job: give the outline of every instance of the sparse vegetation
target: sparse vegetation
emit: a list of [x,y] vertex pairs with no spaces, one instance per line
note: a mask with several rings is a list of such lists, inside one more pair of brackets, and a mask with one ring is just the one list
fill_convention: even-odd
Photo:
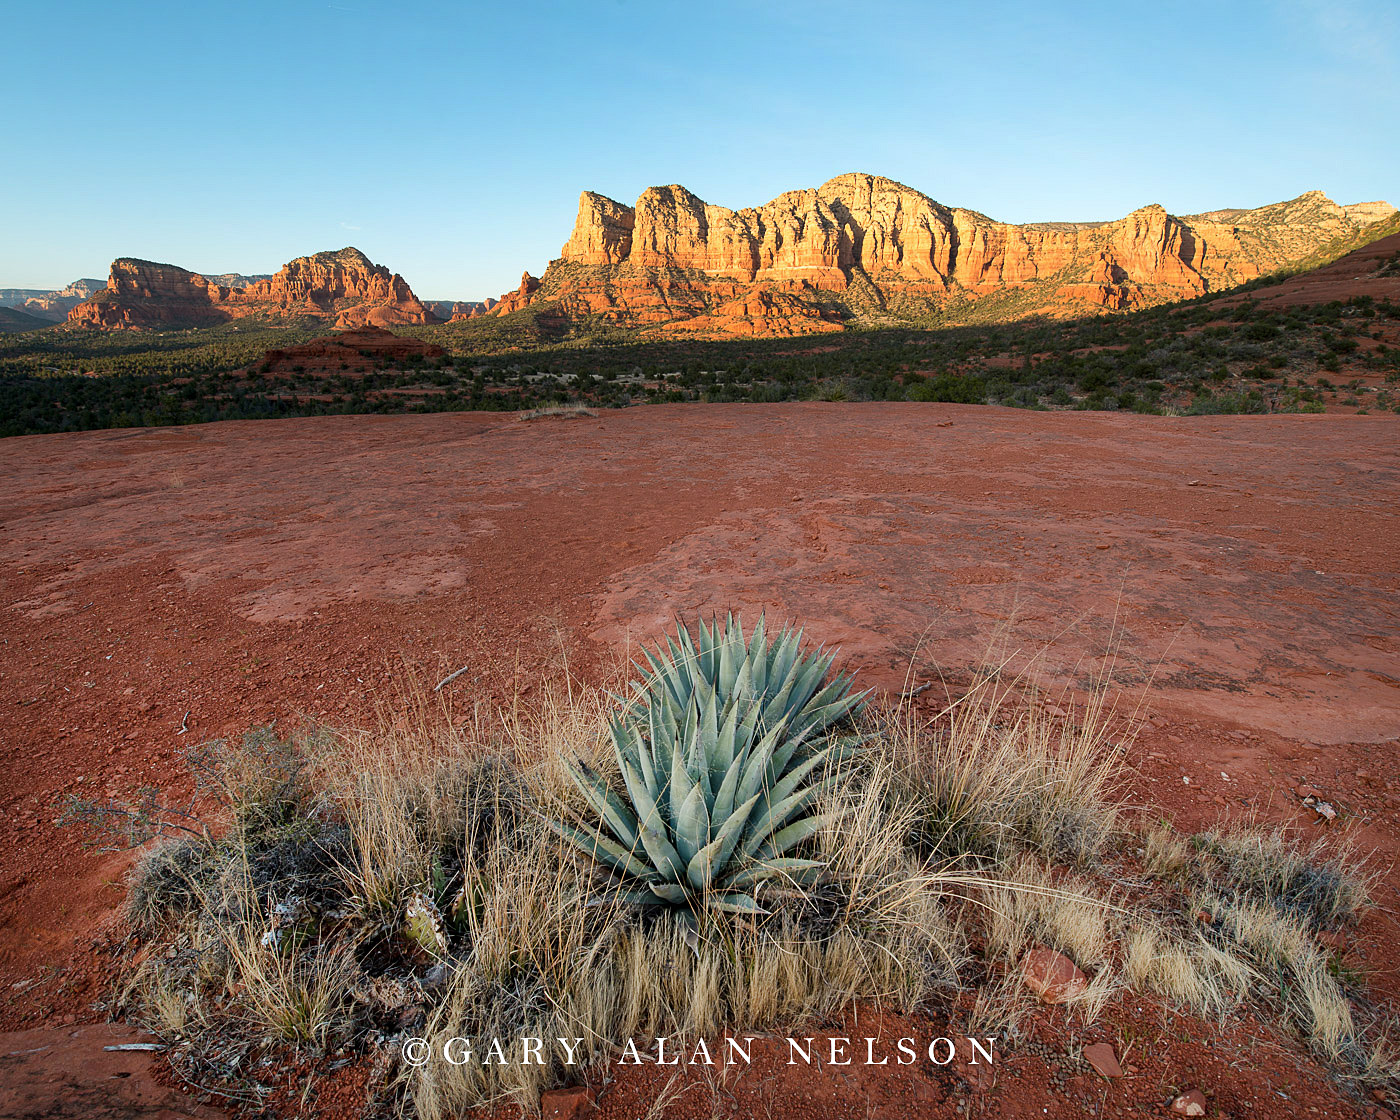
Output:
[[[630,705],[566,679],[532,705],[452,713],[441,694],[419,695],[377,730],[279,735],[263,730],[197,755],[216,774],[225,827],[169,841],[145,855],[134,876],[128,906],[145,946],[127,970],[125,1007],[170,1043],[180,1075],[258,1106],[280,1059],[380,1052],[373,1090],[424,1118],[446,1118],[475,1103],[511,1099],[528,1108],[567,1072],[558,1062],[394,1064],[402,1038],[577,1038],[582,1061],[604,1061],[625,1038],[716,1036],[721,1031],[796,1028],[862,999],[906,1013],[935,1004],[970,1031],[992,1024],[1012,1041],[1031,998],[1018,976],[1023,953],[1037,943],[1067,954],[1089,977],[1065,1012],[1090,1024],[1128,988],[1215,1017],[1248,1003],[1293,1026],[1340,1074],[1389,1088],[1397,1070],[1365,991],[1338,973],[1317,932],[1358,916],[1368,900],[1348,851],[1291,845],[1283,833],[1215,831],[1186,843],[1163,824],[1139,832],[1117,805],[1122,729],[1098,699],[1054,719],[1025,683],[998,669],[924,719],[909,705],[862,710],[827,658],[803,659],[792,631],[775,640],[719,626],[679,635],[650,658]],[[726,861],[687,886],[661,868],[643,830],[650,820],[681,853],[679,832],[691,828],[689,870],[715,842],[738,834],[745,905],[707,905]],[[735,759],[791,755],[761,782],[775,829],[792,803],[805,821],[787,849],[751,815],[740,828],[708,801],[767,766],[723,766],[732,739]],[[671,764],[650,789],[638,752]]]

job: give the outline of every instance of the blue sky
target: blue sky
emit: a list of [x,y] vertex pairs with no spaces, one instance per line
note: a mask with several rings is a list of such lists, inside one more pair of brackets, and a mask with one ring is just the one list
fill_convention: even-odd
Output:
[[539,274],[568,236],[582,188],[630,202],[648,185],[680,182],[708,201],[737,208],[856,169],[888,175],[934,197],[1009,221],[1111,219],[1153,201],[1176,213],[1267,203],[1319,188],[1341,203],[1400,196],[1400,2],[1389,0],[1217,0],[1213,3],[981,2],[975,4],[604,0],[594,3],[392,3],[376,0],[44,4],[5,0],[0,3],[0,103],[7,108],[0,179],[0,287],[57,287],[81,276],[103,276],[114,256],[154,258],[203,272],[270,272],[295,255],[352,244],[403,275],[423,298],[478,299],[514,287],[523,268]]

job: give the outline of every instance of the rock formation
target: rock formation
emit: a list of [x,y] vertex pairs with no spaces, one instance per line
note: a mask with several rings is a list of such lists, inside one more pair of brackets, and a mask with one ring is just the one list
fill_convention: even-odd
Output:
[[493,308],[500,301],[488,298],[482,301],[440,301],[424,300],[424,305],[433,316],[444,321],[457,321],[479,317]]
[[355,248],[293,259],[276,274],[234,289],[177,266],[125,258],[113,262],[106,288],[73,308],[67,317],[70,324],[103,329],[206,326],[249,316],[278,320],[305,318],[332,320],[338,328],[422,324],[436,321],[399,275],[373,263]]
[[412,338],[400,336],[379,327],[366,326],[352,329],[297,345],[268,350],[262,362],[267,373],[278,374],[294,372],[329,373],[343,372],[342,366],[351,371],[360,371],[378,361],[400,362],[414,358],[435,358],[445,356],[443,348]]
[[527,277],[489,313],[500,315],[542,303],[574,322],[594,315],[620,324],[671,333],[786,335],[841,328],[843,324],[1082,314],[1106,309],[1124,310],[1187,298],[1237,284],[1305,259],[1328,246],[1361,241],[1366,227],[1396,212],[1387,202],[1338,206],[1319,192],[1255,210],[1225,210],[1179,218],[1152,204],[1113,222],[1011,225],[963,208],[950,208],[889,178],[847,173],[813,189],[785,193],[763,206],[735,211],[707,203],[679,185],[650,188],[630,207],[585,190],[571,236],[541,279]]

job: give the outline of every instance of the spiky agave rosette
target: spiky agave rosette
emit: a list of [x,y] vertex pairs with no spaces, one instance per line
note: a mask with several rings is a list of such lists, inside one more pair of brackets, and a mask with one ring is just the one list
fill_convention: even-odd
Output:
[[813,807],[859,739],[834,732],[862,706],[866,694],[853,694],[847,674],[826,683],[835,654],[801,651],[802,630],[786,628],[770,642],[762,619],[746,641],[741,624],[730,614],[723,628],[699,622],[697,642],[682,625],[657,653],[645,652],[650,670],[644,680],[631,684],[636,696],[609,725],[623,790],[619,791],[583,762],[568,763],[569,773],[597,818],[596,824],[551,821],[557,832],[612,873],[626,901],[675,907],[692,931],[708,910],[765,913],[754,893],[760,882],[780,878],[792,883],[812,882],[825,868],[821,861],[790,854],[827,822]]

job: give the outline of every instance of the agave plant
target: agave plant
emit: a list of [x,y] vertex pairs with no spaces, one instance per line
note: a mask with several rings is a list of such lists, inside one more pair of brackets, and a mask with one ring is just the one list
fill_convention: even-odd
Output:
[[597,825],[551,822],[566,839],[609,869],[619,881],[620,894],[628,901],[684,908],[689,925],[708,909],[763,913],[752,890],[767,878],[807,882],[821,873],[822,862],[789,854],[826,822],[811,809],[840,762],[856,747],[855,737],[834,735],[834,728],[858,710],[865,696],[851,693],[849,676],[824,684],[835,655],[801,652],[801,629],[786,629],[770,643],[762,620],[746,642],[741,624],[730,615],[723,628],[699,624],[698,642],[682,626],[661,651],[646,654],[650,669],[643,681],[634,682],[635,701],[609,724],[623,789],[619,791],[584,763],[570,764],[570,774],[598,819]]

